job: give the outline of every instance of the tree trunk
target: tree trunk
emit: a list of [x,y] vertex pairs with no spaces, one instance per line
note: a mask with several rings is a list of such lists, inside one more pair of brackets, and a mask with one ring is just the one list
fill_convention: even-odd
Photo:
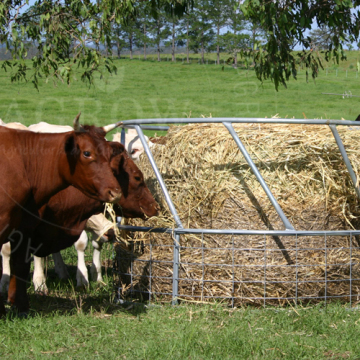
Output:
[[157,59],[159,63],[161,61],[160,56],[160,26],[159,21],[158,19],[157,34]]
[[133,57],[133,34],[131,33],[129,37],[129,42],[130,58],[132,61]]
[[121,57],[121,50],[120,43],[121,42],[117,41],[117,55],[119,60]]
[[146,24],[144,24],[144,60],[146,60]]
[[176,61],[175,60],[175,21],[173,21],[172,36],[172,62]]
[[201,54],[202,64],[204,64],[205,63],[204,58],[204,43],[203,38],[204,34],[202,30],[201,35]]
[[256,33],[256,29],[254,26],[252,33],[252,49],[255,50]]
[[220,48],[219,44],[220,34],[220,27],[221,26],[217,25],[217,64],[220,65]]
[[187,42],[186,46],[187,50],[186,49],[187,53],[187,63],[191,62],[189,60],[189,21],[187,21]]

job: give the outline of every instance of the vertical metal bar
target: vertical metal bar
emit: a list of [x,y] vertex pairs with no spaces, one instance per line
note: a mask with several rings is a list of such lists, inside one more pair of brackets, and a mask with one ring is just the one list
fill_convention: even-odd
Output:
[[235,290],[235,265],[234,242],[234,234],[232,234],[232,308],[234,308],[234,304]]
[[173,272],[172,301],[172,305],[177,305],[178,303],[178,293],[179,273],[180,252],[180,235],[176,233],[175,234],[174,238],[173,257]]
[[325,275],[324,273],[325,277],[325,307],[327,304],[327,236],[325,233]]
[[204,277],[205,269],[204,250],[204,235],[202,232],[201,241],[202,261],[202,278],[201,287],[202,285],[201,292],[201,301],[203,301],[204,291]]
[[352,306],[352,234],[350,234],[350,309]]
[[121,144],[125,146],[125,137],[126,139],[125,134],[125,128],[122,128],[121,133]]
[[130,286],[131,290],[131,299],[133,299],[134,288],[133,287],[133,251],[131,251],[130,271],[131,287]]
[[[178,228],[183,228],[183,226],[167,189],[164,181],[156,164],[144,135],[140,126],[135,124],[135,129],[136,129],[143,146],[146,154],[148,158],[156,176],[162,190],[166,201],[173,216],[176,224]],[[172,296],[172,304],[175,305],[178,303],[178,294],[179,272],[180,248],[180,235],[175,233],[174,243],[173,250],[173,273]]]
[[296,273],[296,286],[295,299],[296,307],[298,304],[298,236],[296,233],[296,261],[295,265]]
[[177,227],[182,228],[183,228],[183,226],[172,201],[169,193],[167,189],[164,181],[156,164],[144,135],[140,126],[138,125],[134,125],[135,129],[136,129],[143,146],[146,154],[148,158],[156,176],[164,195],[166,201],[173,216],[176,223]]
[[267,255],[266,251],[267,247],[266,245],[267,239],[265,234],[264,237],[264,302],[263,306],[265,309],[266,305],[266,273],[267,259]]
[[149,271],[149,304],[151,304],[152,290],[152,239],[153,235],[150,235],[150,255],[149,262],[150,260]]
[[268,187],[252,159],[238,136],[231,123],[223,122],[223,125],[227,128],[229,132],[232,136],[238,147],[251,168],[257,179],[260,183],[265,192],[278,214],[287,230],[294,230],[294,228],[291,224],[282,210],[280,206]]
[[360,198],[360,191],[358,187],[357,186],[357,178],[346,152],[345,148],[337,130],[335,125],[329,125],[337,144],[339,149],[347,168],[355,188],[358,197]]

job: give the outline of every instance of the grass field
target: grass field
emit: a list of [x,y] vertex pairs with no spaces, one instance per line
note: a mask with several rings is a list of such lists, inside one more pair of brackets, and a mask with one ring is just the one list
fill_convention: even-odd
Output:
[[[335,304],[324,309],[320,306],[310,308],[262,309],[227,309],[220,306],[185,306],[174,308],[168,306],[147,308],[143,307],[130,307],[121,310],[103,306],[102,311],[96,311],[91,307],[84,310],[80,306],[66,315],[59,313],[36,315],[28,319],[16,319],[0,322],[0,329],[2,336],[0,342],[0,357],[14,359],[84,359],[88,358],[107,359],[358,359],[360,352],[360,313]],[[75,305],[75,300],[67,299],[70,304]]]
[[195,117],[205,116],[222,117],[270,117],[278,113],[280,117],[312,118],[355,119],[360,112],[359,105],[359,97],[345,98],[341,96],[322,95],[323,92],[332,93],[350,92],[354,95],[360,96],[360,78],[355,71],[357,51],[349,54],[349,60],[345,69],[333,65],[321,73],[315,82],[311,79],[306,83],[305,70],[300,70],[297,80],[290,80],[287,89],[283,88],[276,92],[272,83],[268,80],[262,84],[257,80],[252,69],[235,69],[229,66],[206,65],[150,61],[131,60],[127,59],[115,60],[119,74],[96,80],[96,86],[89,88],[79,80],[68,86],[61,83],[54,85],[51,81],[41,84],[38,93],[31,83],[11,84],[8,73],[0,72],[1,91],[0,96],[0,118],[6,122],[19,121],[27,125],[41,121],[62,124],[70,124],[77,113],[82,112],[82,122],[100,125],[126,119],[185,117],[190,116]]
[[[72,282],[59,282],[50,270],[49,279],[50,297],[36,296],[29,285],[32,314],[27,320],[12,317],[0,322],[0,358],[21,359],[55,358],[146,359],[320,359],[356,359],[360,357],[360,312],[334,303],[325,308],[321,306],[271,309],[228,309],[220,305],[206,306],[185,305],[178,307],[163,306],[147,308],[143,306],[127,305],[123,307],[113,304],[110,276],[107,285],[103,286],[92,283],[87,293],[77,292]],[[342,67],[329,65],[328,71],[321,72],[317,80],[306,83],[305,71],[301,70],[297,81],[291,79],[287,89],[281,88],[277,93],[270,81],[260,84],[252,70],[236,69],[226,66],[192,64],[121,59],[115,61],[119,74],[96,82],[96,87],[87,88],[80,80],[70,86],[43,82],[38,93],[31,84],[10,84],[9,74],[0,71],[0,118],[6,122],[18,121],[27,125],[41,121],[69,125],[80,110],[83,122],[100,125],[120,120],[140,118],[199,117],[203,115],[217,117],[268,117],[278,114],[282,117],[311,118],[355,119],[360,112],[359,99],[320,94],[349,92],[360,97],[360,80],[354,69],[358,54],[353,51]]]

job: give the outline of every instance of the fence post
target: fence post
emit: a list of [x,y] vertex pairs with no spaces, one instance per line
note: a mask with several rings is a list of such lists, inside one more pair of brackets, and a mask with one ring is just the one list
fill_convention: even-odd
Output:
[[[183,228],[182,223],[173,203],[170,195],[167,189],[160,172],[152,155],[151,151],[142,131],[140,125],[134,125],[135,128],[138,134],[147,156],[164,195],[166,201],[178,228]],[[174,237],[173,258],[173,273],[172,300],[172,304],[175,305],[178,303],[178,294],[179,272],[180,250],[180,235],[174,231],[175,235]]]
[[172,287],[172,305],[177,305],[178,303],[178,293],[179,273],[180,252],[180,235],[175,232],[174,240],[173,261],[173,277],[172,282],[173,280]]

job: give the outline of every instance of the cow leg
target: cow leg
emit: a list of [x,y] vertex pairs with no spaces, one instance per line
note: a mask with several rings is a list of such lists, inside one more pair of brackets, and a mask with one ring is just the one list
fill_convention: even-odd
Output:
[[91,273],[92,279],[93,281],[102,282],[103,280],[101,270],[102,270],[101,263],[101,253],[103,242],[102,244],[101,240],[98,242],[93,240],[92,243],[94,249],[93,252],[93,260],[91,268]]
[[85,231],[82,231],[82,232],[79,238],[75,243],[74,245],[76,250],[77,250],[78,258],[77,273],[76,277],[77,281],[77,287],[87,287],[89,284],[88,275],[88,271],[85,262],[85,251],[88,243],[88,239],[87,235]]
[[[6,312],[4,304],[2,294],[1,296],[1,291],[0,294],[0,318],[2,318],[6,316]],[[1,246],[0,244],[0,248],[1,250]]]
[[55,267],[55,271],[59,278],[64,280],[69,278],[69,274],[66,266],[64,262],[60,252],[58,252],[52,254],[54,262]]
[[23,237],[18,243],[12,244],[11,261],[11,276],[8,293],[10,302],[15,305],[19,313],[27,313],[29,309],[29,303],[27,293],[27,287],[29,283],[28,279],[29,279],[31,259],[31,250],[30,252],[31,246],[29,237]]
[[34,266],[33,281],[35,292],[47,295],[48,293],[48,289],[46,285],[46,279],[44,271],[44,262],[45,258],[41,258],[36,256],[34,256]]
[[1,251],[2,259],[2,276],[0,282],[0,294],[5,295],[7,294],[10,280],[10,273],[11,275],[10,268],[10,261],[11,247],[10,242],[6,242],[8,243],[3,244]]

